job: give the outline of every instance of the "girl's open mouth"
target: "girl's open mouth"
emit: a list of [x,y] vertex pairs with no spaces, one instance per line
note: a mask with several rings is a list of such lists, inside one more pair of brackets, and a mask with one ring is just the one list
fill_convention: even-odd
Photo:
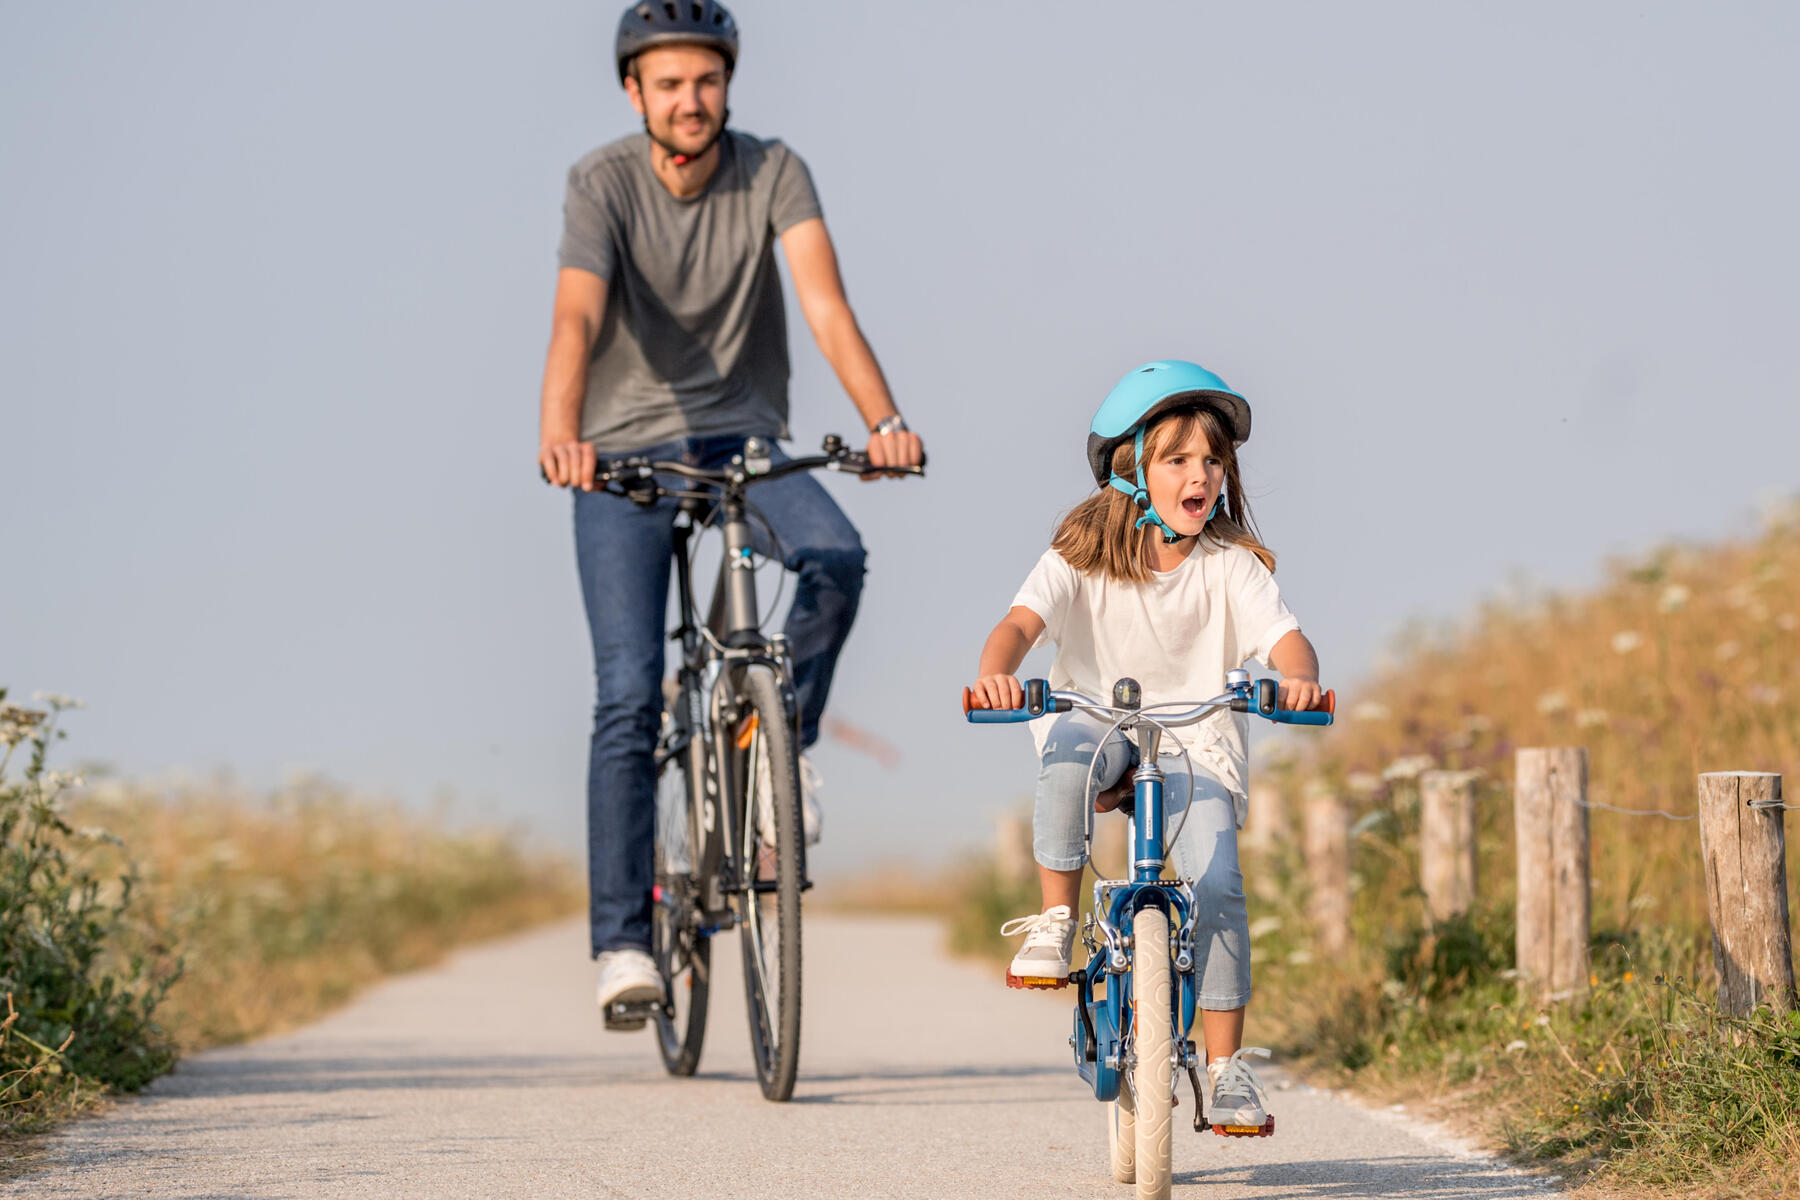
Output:
[[1184,498],[1181,502],[1183,510],[1190,516],[1198,517],[1203,516],[1205,500],[1204,496]]

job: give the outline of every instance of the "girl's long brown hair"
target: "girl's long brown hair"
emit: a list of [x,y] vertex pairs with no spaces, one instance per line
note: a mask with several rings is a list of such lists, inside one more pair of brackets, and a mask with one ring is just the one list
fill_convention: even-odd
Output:
[[[1163,533],[1154,523],[1135,529],[1140,512],[1127,494],[1111,486],[1104,486],[1062,517],[1051,545],[1078,572],[1129,582],[1147,582],[1152,578],[1153,546]],[[1157,418],[1146,431],[1144,451],[1146,465],[1187,444],[1196,432],[1203,434],[1212,455],[1222,461],[1225,478],[1224,502],[1199,534],[1223,546],[1241,545],[1250,550],[1272,573],[1276,555],[1263,544],[1243,492],[1235,448],[1219,416],[1209,407],[1175,409]],[[1112,471],[1128,480],[1135,479],[1134,439],[1122,442],[1113,453]]]

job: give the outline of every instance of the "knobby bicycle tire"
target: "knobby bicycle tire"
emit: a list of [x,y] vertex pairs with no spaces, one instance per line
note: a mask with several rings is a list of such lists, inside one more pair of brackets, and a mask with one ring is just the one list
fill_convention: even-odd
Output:
[[1146,905],[1133,917],[1132,973],[1135,1061],[1133,1069],[1136,1139],[1135,1172],[1137,1200],[1169,1200],[1172,1182],[1172,1110],[1173,1088],[1172,967],[1169,949],[1169,917],[1162,909]]
[[[743,889],[739,895],[739,938],[742,948],[752,1054],[764,1096],[773,1101],[787,1101],[793,1092],[799,1057],[801,994],[801,894],[803,863],[802,825],[795,740],[777,674],[765,666],[751,665],[740,676],[736,774],[744,802],[739,828]],[[759,835],[759,812],[765,804],[771,813],[775,844],[767,847]]]
[[[668,1073],[677,1076],[694,1075],[703,1049],[709,1001],[711,939],[700,931],[702,884],[697,872],[705,839],[700,816],[705,776],[706,749],[702,737],[694,736],[682,750],[666,758],[658,775],[657,822],[655,845],[655,884],[652,918],[652,953],[665,987],[665,1008],[656,1020],[658,1049]],[[680,828],[668,828],[669,821],[680,821]]]

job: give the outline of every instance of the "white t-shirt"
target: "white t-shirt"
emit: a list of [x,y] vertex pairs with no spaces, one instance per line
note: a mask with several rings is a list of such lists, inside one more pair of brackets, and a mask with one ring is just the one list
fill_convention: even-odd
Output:
[[[1209,700],[1225,690],[1225,673],[1253,658],[1266,665],[1275,643],[1301,626],[1282,600],[1271,572],[1246,547],[1226,547],[1204,536],[1181,564],[1140,584],[1080,574],[1053,548],[1042,556],[1011,603],[1040,615],[1046,627],[1037,644],[1055,643],[1056,651],[1049,677],[1050,686],[1109,701],[1115,681],[1128,676],[1139,681],[1144,703]],[[1247,716],[1221,711],[1195,725],[1174,730],[1200,768],[1215,774],[1233,793],[1240,827],[1247,813]],[[1040,756],[1052,722],[1042,719],[1030,725]]]

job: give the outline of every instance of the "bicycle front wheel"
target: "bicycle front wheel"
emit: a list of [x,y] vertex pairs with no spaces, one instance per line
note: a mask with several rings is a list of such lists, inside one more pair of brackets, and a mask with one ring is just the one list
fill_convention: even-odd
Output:
[[736,774],[745,800],[739,834],[743,887],[740,897],[739,935],[743,953],[752,1054],[763,1095],[774,1102],[790,1099],[796,1079],[799,1053],[801,1002],[801,898],[803,851],[796,745],[777,677],[768,667],[749,666],[743,673],[735,740]]
[[698,740],[679,740],[673,736],[675,721],[665,716],[667,740],[672,743],[662,756],[657,780],[652,925],[652,954],[665,988],[665,1004],[656,1021],[659,1053],[670,1075],[691,1076],[696,1072],[704,1040],[709,1000],[711,939],[701,931],[699,882],[696,872],[702,840],[698,817],[704,777],[704,748]]
[[1136,1144],[1135,1169],[1137,1200],[1168,1200],[1172,1182],[1172,1109],[1173,1087],[1172,969],[1169,947],[1169,918],[1161,908],[1144,907],[1133,918],[1132,974],[1135,1058],[1133,1069]]

